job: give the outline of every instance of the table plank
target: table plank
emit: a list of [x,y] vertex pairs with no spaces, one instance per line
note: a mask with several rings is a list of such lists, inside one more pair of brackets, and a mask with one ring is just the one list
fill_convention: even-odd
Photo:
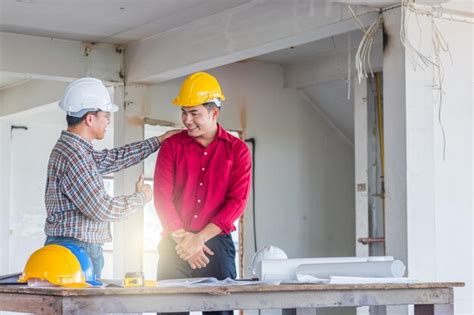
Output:
[[259,285],[237,286],[219,286],[197,287],[170,287],[166,288],[156,287],[114,288],[63,288],[59,287],[39,288],[32,288],[25,286],[10,286],[0,285],[0,292],[44,295],[61,296],[111,295],[130,295],[153,294],[192,294],[197,293],[223,295],[231,293],[248,292],[281,292],[304,291],[339,291],[362,290],[382,290],[405,289],[424,289],[464,287],[464,282],[425,282],[427,283],[387,284],[340,284],[336,285],[318,284],[275,285]]
[[448,310],[444,305],[454,304],[453,288],[464,286],[459,282],[442,283],[331,285],[272,285],[160,288],[99,288],[81,289],[59,288],[33,288],[13,286],[0,286],[0,309],[12,311],[29,312],[33,310],[53,314],[82,312],[91,314],[111,312],[117,313],[128,312],[165,312],[210,311],[240,309],[292,309],[307,310],[322,307],[362,306],[373,305],[394,305],[411,304],[422,305],[416,308],[420,314],[442,314]]
[[61,301],[57,297],[40,295],[20,294],[4,293],[0,293],[0,310],[5,311],[19,311],[38,314],[58,314],[62,312],[62,305]]

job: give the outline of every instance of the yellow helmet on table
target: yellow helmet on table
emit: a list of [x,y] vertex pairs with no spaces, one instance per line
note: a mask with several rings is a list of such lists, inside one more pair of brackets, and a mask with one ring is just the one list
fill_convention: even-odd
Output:
[[26,264],[23,272],[19,279],[19,282],[26,282],[33,279],[43,281],[47,281],[52,284],[67,287],[73,287],[77,288],[90,286],[86,282],[84,273],[82,271],[80,263],[77,258],[68,248],[58,245],[47,245],[32,253]]

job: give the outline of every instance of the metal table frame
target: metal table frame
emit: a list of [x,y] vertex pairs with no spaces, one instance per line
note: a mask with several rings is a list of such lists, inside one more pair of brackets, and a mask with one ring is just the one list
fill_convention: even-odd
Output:
[[98,288],[76,289],[52,288],[33,288],[13,286],[0,286],[0,310],[19,312],[30,312],[44,314],[86,314],[111,313],[164,312],[207,311],[242,309],[283,309],[285,314],[316,314],[316,309],[322,307],[350,307],[380,305],[415,305],[415,314],[420,315],[434,314],[439,315],[454,315],[454,306],[453,287],[464,287],[463,283],[452,282],[447,283],[385,284],[337,285],[264,285],[238,286],[159,288]]

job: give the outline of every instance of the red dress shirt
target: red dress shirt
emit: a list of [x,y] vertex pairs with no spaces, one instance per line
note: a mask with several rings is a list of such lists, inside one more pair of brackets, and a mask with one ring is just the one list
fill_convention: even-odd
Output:
[[243,141],[231,135],[219,125],[215,139],[206,148],[187,134],[187,130],[177,134],[162,143],[156,164],[154,178],[154,203],[164,229],[162,235],[166,235],[175,230],[183,228],[187,231],[198,232],[211,222],[221,228],[223,233],[227,234],[235,230],[234,222],[244,211],[248,197],[251,179],[251,161],[249,149]]

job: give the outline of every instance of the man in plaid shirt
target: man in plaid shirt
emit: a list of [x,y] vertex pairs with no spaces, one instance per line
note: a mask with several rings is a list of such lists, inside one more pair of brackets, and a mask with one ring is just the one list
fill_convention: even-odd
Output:
[[120,148],[98,151],[94,150],[91,141],[103,139],[112,113],[118,111],[118,106],[111,103],[110,96],[106,88],[101,81],[93,78],[82,78],[71,83],[66,89],[64,97],[58,105],[68,113],[66,117],[68,128],[61,135],[51,153],[48,165],[45,199],[47,214],[45,226],[46,244],[73,243],[84,249],[92,259],[95,275],[99,279],[104,264],[102,245],[112,240],[110,229],[110,222],[123,220],[145,206],[152,199],[152,188],[144,183],[142,174],[136,183],[136,190],[132,195],[112,197],[108,195],[105,189],[102,175],[117,172],[140,162],[158,149],[161,142],[177,131],[171,131],[161,136],[130,144]]

